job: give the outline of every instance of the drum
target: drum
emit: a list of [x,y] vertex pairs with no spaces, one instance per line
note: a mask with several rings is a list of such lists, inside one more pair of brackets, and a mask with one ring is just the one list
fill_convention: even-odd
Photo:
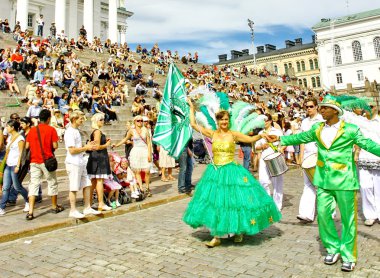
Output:
[[311,155],[305,158],[301,165],[301,166],[305,172],[311,183],[312,181],[313,183],[314,172],[315,174],[315,169],[317,162],[317,154],[315,153],[316,154],[311,154]]
[[264,158],[263,159],[271,176],[274,177],[278,176],[288,171],[288,167],[285,160],[284,155],[278,152],[275,152],[275,153],[268,155]]

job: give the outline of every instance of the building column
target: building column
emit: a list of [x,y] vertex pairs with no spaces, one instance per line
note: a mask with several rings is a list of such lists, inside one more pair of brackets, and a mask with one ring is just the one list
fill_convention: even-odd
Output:
[[118,38],[117,18],[117,0],[109,0],[109,29],[108,37],[111,41],[112,43],[117,42]]
[[[55,23],[57,30],[57,34],[60,34],[62,30],[64,30],[66,34],[66,0],[56,0],[55,3]],[[48,26],[48,30],[50,27],[51,26]]]
[[87,39],[90,43],[93,39],[94,35],[94,15],[93,17],[94,11],[94,5],[93,0],[84,0],[84,4],[83,21],[84,28],[86,29],[87,33]]
[[29,4],[29,0],[17,0],[17,10],[16,21],[18,21],[20,22],[21,30],[24,31],[27,29],[28,25],[28,14]]
[[77,12],[78,6],[78,0],[70,0],[69,5],[69,23],[68,37],[71,38],[69,39],[74,38],[76,41],[79,34],[78,21],[78,16]]

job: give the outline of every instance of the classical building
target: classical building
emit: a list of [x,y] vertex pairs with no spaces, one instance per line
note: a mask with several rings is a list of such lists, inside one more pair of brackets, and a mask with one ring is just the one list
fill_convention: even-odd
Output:
[[376,9],[369,11],[333,19],[323,19],[318,23],[312,27],[316,35],[317,48],[319,56],[319,63],[321,71],[321,81],[324,88],[340,91],[360,91],[360,88],[368,87],[367,83],[373,83],[375,80],[380,81],[380,9]]
[[[256,60],[256,67],[259,69],[266,69],[279,75],[287,75],[297,82],[297,84],[305,88],[321,89],[320,74],[319,70],[318,55],[313,36],[313,42],[304,44],[302,38],[298,38],[293,41],[289,40],[285,40],[285,48],[280,49],[276,49],[276,46],[269,44],[257,47]],[[254,62],[253,55],[248,54],[250,50],[246,49],[241,51],[231,50],[231,59],[227,61],[227,54],[219,55],[219,62],[215,65],[229,65],[233,67],[240,67],[244,65],[248,68],[254,67]]]
[[110,38],[112,42],[119,42],[124,43],[126,40],[127,18],[134,14],[126,9],[126,0],[1,0],[0,18],[9,20],[11,28],[15,25],[16,21],[20,21],[22,30],[30,29],[37,35],[37,25],[36,21],[42,14],[45,20],[44,31],[44,35],[48,35],[51,23],[55,22],[59,34],[63,29],[69,38],[77,38],[82,24],[87,31],[87,36],[89,40],[96,36],[103,40]]

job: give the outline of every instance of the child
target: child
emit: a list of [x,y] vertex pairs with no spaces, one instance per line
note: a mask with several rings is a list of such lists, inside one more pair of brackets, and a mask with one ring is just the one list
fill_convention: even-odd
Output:
[[[108,179],[104,179],[104,185],[110,190],[107,196],[107,205],[111,206],[114,209],[121,206],[118,199],[119,197],[119,191],[122,187],[121,186],[117,181],[117,176],[116,179],[112,177],[113,178]],[[117,163],[115,160],[115,156],[119,156],[117,154],[113,153],[109,153],[109,157],[110,167],[112,171],[112,175],[114,175],[114,170]],[[114,196],[115,201],[111,202],[111,198]]]
[[126,158],[121,158],[121,160],[119,166],[115,171],[120,182],[123,182],[128,183],[131,191],[131,197],[135,199],[139,199],[140,197],[141,192],[141,188],[139,188],[137,181],[133,172],[130,168],[128,162]]

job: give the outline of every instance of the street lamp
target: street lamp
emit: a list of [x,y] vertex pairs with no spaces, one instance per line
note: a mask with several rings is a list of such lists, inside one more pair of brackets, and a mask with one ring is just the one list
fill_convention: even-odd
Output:
[[256,60],[254,44],[254,22],[252,20],[248,19],[248,27],[250,28],[251,34],[252,49],[254,64],[254,69],[256,69]]

